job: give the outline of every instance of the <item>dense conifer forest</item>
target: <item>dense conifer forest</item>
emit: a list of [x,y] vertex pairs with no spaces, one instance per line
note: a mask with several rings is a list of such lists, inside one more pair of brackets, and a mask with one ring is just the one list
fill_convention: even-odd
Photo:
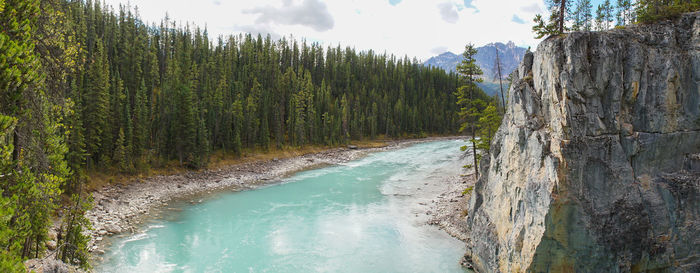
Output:
[[157,26],[147,26],[128,8],[121,7],[115,13],[95,2],[69,4],[66,15],[80,55],[75,71],[66,79],[82,125],[88,167],[115,166],[127,170],[162,159],[176,159],[182,164],[196,168],[205,165],[210,152],[220,150],[240,154],[243,148],[267,149],[310,144],[340,144],[352,139],[373,138],[379,135],[394,137],[427,134],[446,134],[454,132],[457,123],[455,99],[452,94],[458,83],[457,75],[449,75],[441,70],[424,68],[419,62],[369,51],[358,52],[352,48],[330,47],[289,39],[274,40],[270,37],[245,35],[211,38],[206,31],[194,26],[184,25],[165,19]]

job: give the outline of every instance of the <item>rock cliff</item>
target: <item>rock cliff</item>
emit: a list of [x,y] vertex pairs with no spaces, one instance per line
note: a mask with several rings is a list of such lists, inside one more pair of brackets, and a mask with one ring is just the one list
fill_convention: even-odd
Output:
[[673,21],[604,32],[573,33],[543,41],[534,53],[527,53],[515,74],[505,117],[482,167],[483,176],[477,183],[469,201],[466,221],[470,229],[465,259],[481,272],[700,272],[700,102],[700,13],[689,13]]

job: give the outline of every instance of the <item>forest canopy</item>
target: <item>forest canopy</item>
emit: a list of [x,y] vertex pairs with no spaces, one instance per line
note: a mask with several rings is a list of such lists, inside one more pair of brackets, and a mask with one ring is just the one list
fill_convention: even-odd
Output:
[[67,14],[81,52],[77,72],[68,77],[73,99],[82,115],[88,167],[113,165],[128,169],[156,159],[176,159],[182,164],[196,168],[206,164],[208,154],[217,150],[230,151],[239,155],[243,148],[267,149],[310,144],[335,145],[352,139],[373,138],[381,135],[396,137],[409,135],[454,133],[457,124],[456,109],[452,92],[458,84],[458,77],[438,69],[426,68],[418,61],[367,51],[359,52],[352,48],[331,47],[323,48],[320,44],[285,38],[278,40],[251,34],[211,38],[205,29],[164,19],[158,26],[147,26],[131,10],[120,7],[118,13],[89,2],[69,4]]

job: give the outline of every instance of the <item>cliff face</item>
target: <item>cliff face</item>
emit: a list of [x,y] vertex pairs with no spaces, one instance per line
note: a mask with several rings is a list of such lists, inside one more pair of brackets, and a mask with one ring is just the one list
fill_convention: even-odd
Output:
[[482,168],[484,175],[477,183],[469,201],[467,223],[470,228],[466,258],[479,272],[635,272],[651,270],[678,272],[700,272],[700,86],[700,13],[691,13],[671,22],[598,33],[572,33],[563,38],[552,38],[542,42],[534,54],[528,53],[519,67],[510,90],[506,115]]

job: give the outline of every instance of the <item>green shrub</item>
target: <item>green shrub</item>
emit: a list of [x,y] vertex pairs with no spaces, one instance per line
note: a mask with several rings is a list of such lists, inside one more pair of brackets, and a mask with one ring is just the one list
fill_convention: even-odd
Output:
[[471,194],[473,190],[473,186],[471,186],[467,188],[462,192],[462,195],[467,195]]
[[683,13],[696,11],[700,11],[700,0],[641,0],[637,2],[636,12],[638,23],[653,23],[661,20],[670,19],[678,16]]

